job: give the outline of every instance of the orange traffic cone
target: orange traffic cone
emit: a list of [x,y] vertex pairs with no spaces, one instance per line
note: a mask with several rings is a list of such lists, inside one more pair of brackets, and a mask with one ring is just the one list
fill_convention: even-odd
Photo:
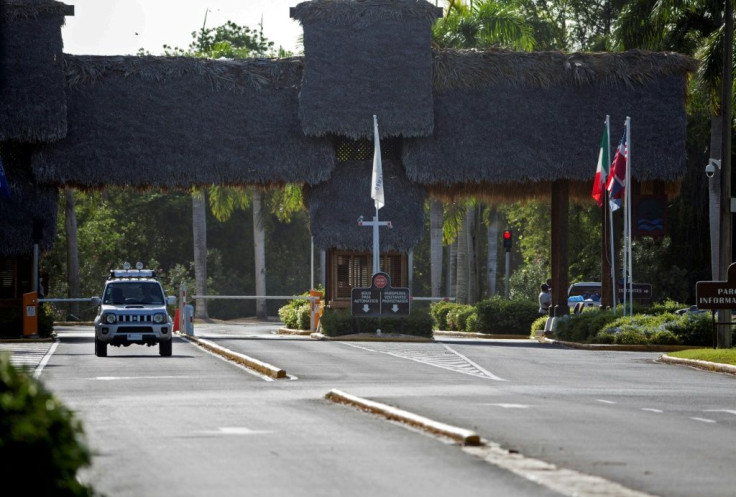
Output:
[[175,315],[174,319],[173,330],[174,332],[178,332],[179,330],[179,310],[178,307],[175,311]]

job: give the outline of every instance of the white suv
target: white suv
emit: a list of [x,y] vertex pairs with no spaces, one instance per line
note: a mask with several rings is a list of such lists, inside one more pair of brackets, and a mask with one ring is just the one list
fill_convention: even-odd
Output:
[[173,321],[167,310],[167,305],[176,305],[176,296],[167,297],[153,270],[142,269],[142,264],[138,263],[135,270],[130,269],[130,264],[126,263],[123,270],[112,270],[106,282],[98,313],[95,319],[95,355],[99,357],[107,357],[107,345],[126,346],[133,344],[152,346],[158,344],[160,356],[172,356],[172,339]]

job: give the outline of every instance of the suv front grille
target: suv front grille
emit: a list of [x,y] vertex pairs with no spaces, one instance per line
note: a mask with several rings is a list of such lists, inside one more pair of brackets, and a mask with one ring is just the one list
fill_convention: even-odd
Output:
[[117,323],[149,323],[153,322],[153,314],[121,314],[117,316]]

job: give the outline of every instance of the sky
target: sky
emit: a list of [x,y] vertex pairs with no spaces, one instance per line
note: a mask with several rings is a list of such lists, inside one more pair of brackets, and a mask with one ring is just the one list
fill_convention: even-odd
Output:
[[201,28],[205,20],[208,27],[216,27],[224,24],[229,20],[256,30],[262,19],[264,36],[275,43],[276,48],[280,46],[295,53],[303,51],[297,41],[302,32],[301,24],[289,17],[289,9],[304,0],[61,0],[65,4],[74,6],[75,15],[66,17],[62,31],[64,53],[82,55],[135,55],[141,47],[154,55],[163,55],[163,44],[186,49],[193,40],[191,33]]

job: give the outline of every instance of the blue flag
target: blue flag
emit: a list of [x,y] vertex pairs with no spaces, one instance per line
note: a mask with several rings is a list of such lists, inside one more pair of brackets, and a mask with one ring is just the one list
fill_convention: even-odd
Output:
[[0,193],[9,199],[11,196],[9,184],[7,180],[1,158],[0,161]]

